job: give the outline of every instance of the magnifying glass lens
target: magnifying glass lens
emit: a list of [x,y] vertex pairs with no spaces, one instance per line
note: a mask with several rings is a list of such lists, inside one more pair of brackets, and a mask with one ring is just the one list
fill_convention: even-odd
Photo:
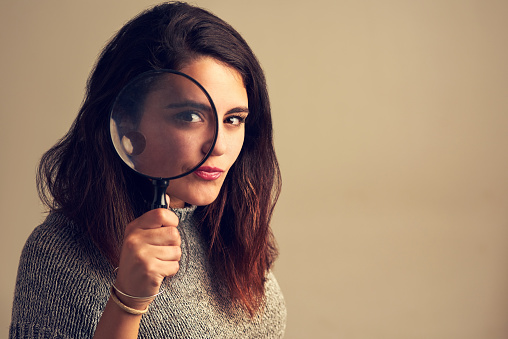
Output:
[[146,73],[139,77],[124,88],[116,100],[111,115],[111,135],[116,151],[125,163],[135,171],[151,178],[163,178],[170,179],[182,176],[193,171],[204,161],[212,149],[216,135],[217,117],[213,103],[205,90],[196,81],[185,75],[172,71]]
[[171,70],[146,72],[128,84],[117,97],[112,109],[110,119],[110,131],[113,144],[122,161],[138,173],[154,180],[169,180],[179,178],[192,172],[204,163],[214,147],[218,128],[217,114],[211,97],[199,83],[185,74]]

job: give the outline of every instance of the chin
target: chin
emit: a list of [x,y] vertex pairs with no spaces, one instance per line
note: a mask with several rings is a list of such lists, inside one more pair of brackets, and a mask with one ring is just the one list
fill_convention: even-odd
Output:
[[170,184],[167,192],[171,199],[176,199],[184,202],[187,204],[199,206],[205,206],[211,204],[217,199],[223,183],[223,180],[211,181],[196,180],[192,177],[186,177],[174,180]]
[[187,204],[199,206],[206,206],[214,202],[216,199],[218,195],[216,195],[212,197],[203,197],[189,198],[191,199],[184,200]]
[[212,203],[217,199],[220,190],[208,190],[204,191],[194,190],[187,190],[189,191],[181,192],[183,194],[177,194],[180,192],[168,192],[170,197],[170,201],[175,200],[181,201],[189,205],[204,206],[208,205]]

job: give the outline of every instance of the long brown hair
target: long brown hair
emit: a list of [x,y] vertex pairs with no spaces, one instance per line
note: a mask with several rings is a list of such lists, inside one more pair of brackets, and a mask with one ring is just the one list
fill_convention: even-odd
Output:
[[[197,210],[202,219],[202,232],[209,241],[209,253],[213,267],[226,280],[230,296],[253,315],[263,303],[265,277],[278,253],[269,225],[275,203],[280,191],[280,173],[273,145],[270,105],[264,75],[258,61],[243,38],[231,26],[205,10],[178,2],[160,4],[140,14],[125,25],[104,48],[88,80],[85,99],[77,117],[67,134],[42,157],[37,174],[37,185],[41,199],[51,211],[60,211],[79,224],[113,265],[118,263],[125,225],[141,214],[144,209],[141,197],[145,182],[123,165],[116,155],[109,138],[109,110],[117,94],[131,79],[145,71],[161,69],[178,69],[200,56],[211,56],[236,69],[242,76],[247,90],[250,114],[245,127],[245,140],[241,153],[229,172],[217,199],[211,204]],[[128,187],[140,187],[134,193]]]

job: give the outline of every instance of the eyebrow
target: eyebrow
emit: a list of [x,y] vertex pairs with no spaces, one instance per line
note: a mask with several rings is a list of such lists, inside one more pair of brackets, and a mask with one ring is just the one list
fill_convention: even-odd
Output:
[[187,101],[179,102],[170,104],[166,106],[165,107],[169,109],[181,108],[188,107],[196,108],[205,111],[211,111],[211,106],[206,104],[201,103],[194,101],[189,100]]
[[[190,100],[189,100],[181,102],[176,103],[172,103],[164,107],[171,109],[181,108],[188,107],[196,108],[205,111],[211,111],[211,106],[209,105]],[[244,113],[249,114],[249,108],[245,106],[241,106],[230,109],[225,114],[225,115],[237,113]]]
[[240,113],[245,113],[249,114],[249,108],[244,106],[239,106],[241,107],[236,107],[231,109],[226,112],[226,116],[227,114]]

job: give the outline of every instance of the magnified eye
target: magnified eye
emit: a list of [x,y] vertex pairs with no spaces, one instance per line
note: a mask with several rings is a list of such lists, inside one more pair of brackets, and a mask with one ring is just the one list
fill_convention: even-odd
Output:
[[195,111],[185,111],[183,112],[179,112],[179,113],[175,115],[175,120],[177,120],[183,122],[193,123],[198,122],[202,122],[203,120],[200,113]]

